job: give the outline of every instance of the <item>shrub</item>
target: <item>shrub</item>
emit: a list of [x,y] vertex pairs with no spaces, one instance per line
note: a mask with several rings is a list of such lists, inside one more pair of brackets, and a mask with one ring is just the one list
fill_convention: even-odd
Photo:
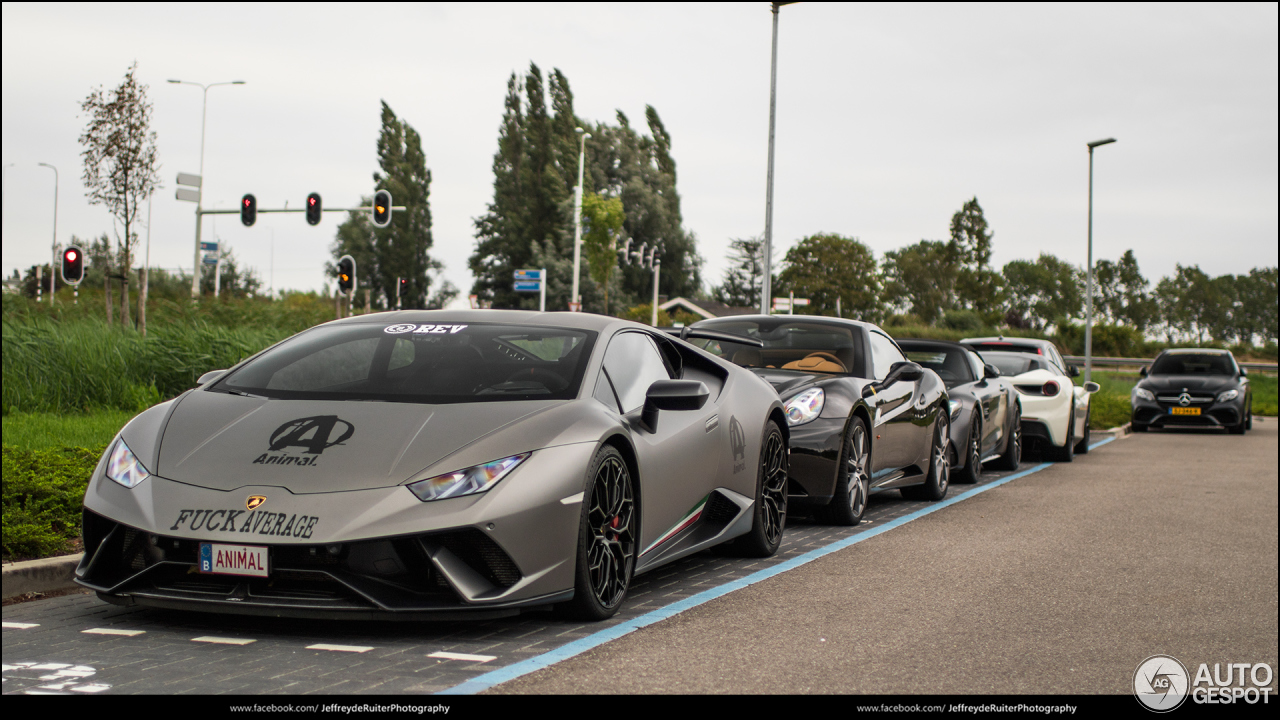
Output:
[[104,449],[62,447],[48,450],[26,450],[5,446],[3,450],[3,552],[6,559],[22,559],[55,555],[71,551],[73,540],[80,535],[81,509],[88,481]]

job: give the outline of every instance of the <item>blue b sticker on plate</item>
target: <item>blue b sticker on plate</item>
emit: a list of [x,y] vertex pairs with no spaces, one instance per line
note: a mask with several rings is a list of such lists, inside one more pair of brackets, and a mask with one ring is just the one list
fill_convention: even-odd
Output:
[[213,554],[213,550],[211,544],[200,544],[200,572],[212,572]]

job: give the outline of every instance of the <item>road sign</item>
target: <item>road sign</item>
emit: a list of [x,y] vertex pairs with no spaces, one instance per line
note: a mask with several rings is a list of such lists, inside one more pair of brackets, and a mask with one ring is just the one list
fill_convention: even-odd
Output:
[[177,178],[177,184],[200,188],[202,183],[202,179],[200,175],[185,173],[178,173]]
[[179,187],[176,191],[176,199],[183,201],[196,202],[200,202],[200,190],[183,187]]
[[581,312],[581,303],[577,302],[569,301],[569,312]]
[[514,290],[517,292],[541,292],[541,281],[521,281],[517,280],[514,284]]
[[523,269],[514,271],[514,279],[518,281],[537,281],[541,280],[541,270],[533,269]]
[[216,241],[211,242],[207,241],[202,241],[200,244],[200,249],[205,252],[217,253],[218,248],[218,242]]
[[216,255],[206,254],[203,258],[203,263],[207,265],[215,265],[218,263],[218,259]]

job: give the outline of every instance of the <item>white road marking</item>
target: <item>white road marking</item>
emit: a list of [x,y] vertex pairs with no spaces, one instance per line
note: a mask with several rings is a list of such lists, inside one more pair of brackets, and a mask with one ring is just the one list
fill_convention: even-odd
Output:
[[329,644],[322,643],[309,646],[305,649],[330,651],[362,653],[370,651],[376,648],[369,646],[356,646]]
[[10,629],[27,629],[40,626],[38,623],[26,623],[3,621],[3,628]]
[[37,670],[58,670],[72,667],[72,664],[50,663],[44,663],[29,666],[28,669]]
[[476,655],[439,651],[428,655],[428,657],[435,658],[476,662],[481,663],[487,662],[496,659],[496,656]]
[[101,684],[89,684],[70,687],[70,690],[74,692],[91,693],[96,693],[108,690],[112,686]]
[[111,628],[93,628],[91,629],[83,630],[81,634],[93,634],[134,637],[138,635],[145,634],[146,631],[138,630],[131,630]]
[[193,642],[199,642],[219,644],[238,645],[246,645],[257,641],[253,639],[228,638],[211,636],[202,636],[190,640]]

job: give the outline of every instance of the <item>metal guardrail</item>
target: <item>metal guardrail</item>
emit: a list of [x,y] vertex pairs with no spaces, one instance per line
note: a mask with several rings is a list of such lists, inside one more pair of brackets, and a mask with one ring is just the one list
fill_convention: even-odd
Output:
[[[1130,358],[1092,357],[1093,366],[1134,367],[1149,366],[1155,358]],[[1259,371],[1270,374],[1277,374],[1278,368],[1277,363],[1245,362],[1237,362],[1240,366],[1251,371]],[[1068,363],[1083,366],[1086,359],[1082,356],[1063,356]]]

